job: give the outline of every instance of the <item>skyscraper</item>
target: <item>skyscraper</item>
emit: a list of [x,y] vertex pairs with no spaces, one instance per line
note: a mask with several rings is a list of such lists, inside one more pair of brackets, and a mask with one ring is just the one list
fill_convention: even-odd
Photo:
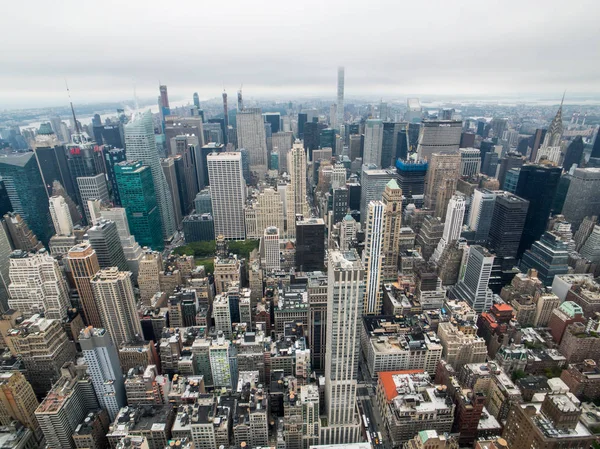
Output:
[[519,169],[524,165],[525,159],[520,153],[509,152],[505,157],[500,159],[500,167],[498,171],[498,179],[500,187],[504,186],[505,181],[507,173],[512,169]]
[[424,161],[415,162],[409,161],[397,160],[396,165],[398,176],[398,183],[405,197],[409,198],[413,198],[416,196],[422,196],[424,193],[425,180],[428,167],[428,163]]
[[80,197],[88,224],[92,224],[92,220],[87,202],[92,199],[101,201],[102,203],[107,204],[110,202],[110,198],[104,173],[101,173],[94,176],[82,177],[77,177],[77,183]]
[[37,313],[44,313],[47,318],[61,320],[67,316],[67,310],[70,306],[68,287],[58,262],[44,250],[37,253],[28,253],[18,250],[11,254],[9,275],[10,279],[9,292],[10,297],[8,303],[11,308],[22,312],[24,317],[30,317]]
[[424,120],[421,127],[418,141],[417,154],[419,159],[429,160],[434,152],[440,154],[449,153],[456,153],[459,149],[462,130],[462,122],[459,120]]
[[291,178],[291,186],[293,193],[293,204],[287,206],[292,208],[295,215],[299,214],[303,215],[308,212],[308,207],[306,199],[307,191],[307,180],[306,159],[306,155],[303,144],[299,141],[296,141],[293,146],[288,156],[290,176]]
[[498,258],[513,257],[517,257],[519,245],[521,240],[529,206],[529,201],[507,192],[496,195],[492,216],[490,223],[487,247],[493,251]]
[[100,269],[97,257],[95,251],[89,243],[82,243],[75,246],[70,250],[65,258],[71,272],[73,280],[79,296],[85,319],[86,324],[96,327],[103,327],[97,305],[94,298],[90,282],[93,277]]
[[30,429],[35,433],[39,433],[39,425],[34,414],[36,409],[39,404],[31,385],[26,379],[22,373],[17,371],[13,371],[0,374],[0,424],[4,426],[10,425],[12,421],[18,421]]
[[494,208],[496,200],[496,192],[486,189],[475,189],[472,197],[468,223],[470,230],[475,232],[473,240],[476,242],[484,242],[487,240],[491,225]]
[[182,202],[178,186],[178,182],[174,159],[172,156],[167,158],[161,159],[161,165],[173,202],[174,217],[176,225],[179,227],[182,221]]
[[573,164],[581,165],[585,145],[581,136],[576,136],[567,148],[563,163],[563,170],[569,171]]
[[321,429],[321,444],[351,443],[359,441],[360,424],[356,411],[356,395],[360,341],[360,320],[363,310],[365,289],[364,280],[364,269],[356,250],[342,252],[330,251],[328,261],[327,316],[328,337],[326,344],[325,383],[325,406],[328,424]]
[[49,211],[48,192],[43,181],[33,152],[25,153],[12,153],[0,158],[0,174],[11,202],[13,212],[20,215],[29,225],[34,234],[46,245],[53,233]]
[[[436,212],[436,216],[445,219],[445,214],[438,213],[445,210],[446,204],[443,202],[448,200],[455,191],[457,181],[460,175],[461,157],[457,152],[453,153],[435,153],[431,154],[425,179],[425,207]],[[446,200],[444,193],[450,193]]]
[[383,254],[382,251],[384,224],[384,215],[385,205],[380,201],[372,201],[368,204],[366,223],[365,249],[363,253],[363,263],[366,275],[365,294],[363,312],[370,315],[377,315],[381,314],[382,306],[382,292],[381,285],[382,263]]
[[72,235],[73,229],[73,224],[68,206],[65,200],[62,196],[52,196],[49,200],[49,210],[53,222],[56,235],[63,236],[67,236]]
[[478,313],[484,312],[488,310],[492,304],[493,294],[488,286],[494,260],[494,256],[485,248],[478,245],[470,246],[464,278],[457,283],[452,292],[452,297],[465,301]]
[[460,236],[466,207],[464,195],[455,195],[450,199],[447,211],[442,238],[433,254],[432,259],[434,262],[438,262],[444,250],[449,243],[457,240]]
[[248,108],[238,111],[236,116],[237,130],[238,148],[244,148],[248,150],[250,155],[250,169],[256,176],[261,177],[266,173],[268,165],[267,162],[267,151],[265,129],[261,108]]
[[363,164],[373,164],[381,168],[383,136],[384,127],[382,121],[377,119],[370,119],[366,121],[365,130],[365,135],[363,159]]
[[137,313],[135,297],[131,280],[131,272],[125,271],[119,271],[116,266],[98,271],[91,281],[92,290],[97,303],[103,325],[116,346],[142,336],[140,320]]
[[176,227],[174,216],[173,203],[164,174],[161,167],[155,140],[152,116],[151,112],[147,111],[146,113],[134,115],[129,123],[125,127],[125,138],[127,153],[127,159],[130,161],[140,161],[151,169],[157,204],[160,213],[163,238],[167,239],[175,233]]
[[522,167],[520,173],[515,194],[530,202],[518,254],[520,256],[526,250],[530,248],[533,243],[540,238],[546,227],[562,170],[558,167],[527,164]]
[[115,222],[105,219],[101,219],[92,227],[87,230],[89,242],[96,253],[100,267],[102,268],[117,267],[122,270],[127,270],[128,266],[121,242]]
[[160,219],[150,167],[145,166],[139,161],[120,162],[115,167],[115,173],[120,192],[121,202],[127,213],[127,220],[130,229],[139,244],[157,250],[162,250],[164,246],[160,226]]
[[0,312],[3,313],[9,309],[8,304],[8,289],[10,282],[9,272],[10,270],[10,254],[12,253],[12,249],[9,237],[6,230],[2,224],[0,219]]
[[117,348],[104,328],[99,328],[89,327],[82,330],[79,336],[79,342],[85,359],[95,392],[101,407],[107,411],[111,421],[114,420],[119,411],[126,403],[125,389],[121,365],[119,360]]
[[36,235],[31,230],[28,225],[19,214],[10,212],[4,215],[4,228],[8,231],[7,235],[14,249],[18,249],[27,252],[42,249],[43,247],[42,243],[38,240]]
[[569,257],[569,242],[553,232],[544,232],[540,240],[535,242],[530,249],[525,252],[521,260],[520,267],[521,271],[525,273],[530,269],[537,269],[538,277],[545,286],[551,286],[556,275],[565,274],[569,271],[568,261]]
[[384,212],[383,253],[384,256],[382,270],[382,277],[384,281],[389,280],[397,281],[398,269],[398,261],[400,249],[400,242],[402,222],[402,191],[395,180],[393,179],[388,182],[385,188],[382,199],[385,208]]
[[344,124],[344,81],[345,72],[344,67],[338,67],[337,80],[337,95],[336,114],[337,112],[336,123],[339,128]]
[[361,214],[360,218],[362,223],[365,223],[367,214],[367,207],[370,201],[377,201],[381,200],[385,187],[389,181],[396,178],[396,171],[392,169],[378,169],[376,165],[363,165],[362,168],[360,183],[361,183],[360,212]]
[[598,215],[600,208],[600,168],[577,168],[572,175],[562,210],[562,213],[570,224],[575,232],[578,228],[586,216]]
[[279,229],[275,227],[268,227],[264,230],[262,244],[265,262],[264,267],[268,270],[280,270],[280,264]]
[[246,186],[243,176],[241,153],[237,152],[209,153],[207,160],[211,193],[211,198],[215,230],[215,236],[222,235],[225,239],[240,240],[245,239],[244,208],[246,197]]
[[323,219],[317,218],[311,218],[302,220],[295,222],[296,232],[296,267],[301,271],[319,271],[323,269],[325,258],[325,223]]
[[473,148],[460,148],[459,153],[461,157],[461,161],[460,176],[467,177],[472,177],[477,175],[480,173],[481,165],[481,161],[480,150]]

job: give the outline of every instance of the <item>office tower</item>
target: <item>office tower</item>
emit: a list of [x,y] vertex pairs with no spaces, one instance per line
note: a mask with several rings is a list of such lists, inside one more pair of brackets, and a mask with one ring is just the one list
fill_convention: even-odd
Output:
[[43,181],[33,152],[26,153],[14,153],[8,154],[0,159],[0,174],[11,202],[13,214],[18,214],[27,221],[32,231],[43,243],[47,244],[53,233],[49,211],[48,198],[48,192]]
[[121,197],[121,203],[127,214],[127,221],[129,228],[140,245],[149,247],[156,250],[162,250],[165,244],[162,237],[159,210],[156,200],[152,174],[148,166],[142,165],[142,161],[126,161],[115,165],[115,173]]
[[520,173],[516,191],[515,194],[530,202],[518,254],[520,256],[526,250],[530,248],[533,242],[539,239],[545,230],[552,206],[553,201],[562,170],[558,167],[534,165],[527,164],[522,167]]
[[508,192],[504,192],[496,195],[489,231],[488,242],[488,248],[493,251],[497,258],[513,257],[517,257],[519,245],[521,240],[529,206],[529,201]]
[[333,224],[341,222],[346,215],[348,211],[348,189],[345,187],[341,187],[332,189],[332,219],[331,223]]
[[171,196],[173,203],[174,217],[177,228],[180,226],[182,219],[182,203],[178,187],[178,181],[176,172],[174,159],[171,157],[160,160],[163,171]]
[[219,137],[221,133],[221,127],[216,124],[204,124],[202,117],[198,116],[185,117],[171,116],[165,123],[164,133],[166,145],[166,156],[177,154],[178,149],[173,145],[175,137],[186,136],[188,142],[198,147],[204,146],[205,141],[204,130],[205,125],[214,127]]
[[[430,159],[425,180],[425,203],[425,207],[433,211],[445,210],[446,204],[443,204],[444,197],[440,197],[440,193],[448,192],[451,196],[456,188],[456,182],[459,178],[460,172],[461,156],[456,151],[454,154],[442,153],[434,153],[430,155]],[[445,218],[440,213],[435,215]],[[441,200],[439,205],[437,199]]]
[[420,131],[417,150],[417,154],[419,159],[429,160],[433,153],[445,154],[448,153],[456,153],[459,149],[460,141],[462,130],[462,122],[458,120],[423,120]]
[[306,153],[303,145],[300,141],[296,141],[293,145],[288,157],[288,162],[291,181],[291,187],[293,194],[293,204],[289,205],[288,207],[293,210],[295,215],[305,215],[308,211],[308,207],[306,199],[307,189]]
[[38,440],[40,432],[39,425],[34,415],[35,411],[39,404],[34,391],[31,385],[22,373],[18,371],[0,373],[0,423],[3,427],[11,425],[12,421],[18,421],[23,425],[27,427],[35,434]]
[[325,128],[320,130],[319,137],[319,148],[331,148],[334,154],[338,154],[336,150],[337,150],[336,145],[336,139],[337,131],[332,128]]
[[77,177],[77,183],[79,192],[79,196],[82,202],[87,222],[90,224],[92,223],[91,217],[87,202],[92,199],[99,200],[103,203],[108,204],[110,200],[104,172],[97,175],[86,177]]
[[248,108],[238,111],[236,116],[237,130],[238,148],[244,148],[248,150],[250,155],[250,169],[257,177],[263,177],[267,170],[267,155],[266,138],[263,118],[262,113],[260,108]]
[[570,183],[562,210],[562,213],[575,231],[577,230],[585,217],[588,216],[597,215],[600,210],[600,168],[577,168],[572,175]]
[[9,272],[10,270],[10,255],[13,251],[7,231],[0,220],[0,312],[3,313],[9,309],[8,304],[8,290],[10,282]]
[[91,281],[92,290],[97,303],[103,325],[115,345],[119,345],[141,337],[142,332],[139,318],[137,314],[135,297],[131,280],[131,272],[121,271],[115,267],[99,270]]
[[432,259],[434,262],[438,262],[447,245],[454,241],[458,240],[460,236],[462,228],[466,204],[464,196],[460,195],[455,195],[450,199],[449,203],[444,226],[443,234],[434,253],[433,252]]
[[536,129],[531,141],[531,148],[530,161],[537,161],[537,154],[540,147],[544,141],[547,130],[545,129]]
[[72,235],[73,229],[73,224],[70,213],[69,208],[67,204],[62,196],[52,196],[49,200],[49,210],[53,222],[56,235],[63,236],[67,236]]
[[396,171],[392,169],[379,169],[374,165],[363,165],[361,175],[361,193],[360,202],[361,222],[365,223],[367,214],[367,207],[370,201],[377,201],[381,200],[385,187],[389,181],[396,178]]
[[361,135],[355,134],[351,134],[349,137],[349,153],[348,155],[350,160],[353,161],[361,157],[362,153],[362,143],[363,139]]
[[101,328],[87,327],[80,332],[79,341],[82,351],[95,392],[101,408],[106,410],[111,420],[114,420],[119,410],[126,404],[125,389],[122,371],[117,350],[105,329]]
[[365,274],[363,266],[355,250],[345,252],[330,251],[328,261],[327,318],[328,337],[326,345],[325,384],[325,407],[328,425],[321,428],[321,443],[326,444],[352,443],[358,441],[360,425],[355,409],[360,339],[360,318],[363,312],[363,304],[365,292],[364,278]]
[[396,164],[398,175],[398,183],[405,197],[410,198],[424,194],[424,188],[426,175],[428,167],[428,163],[424,161],[418,161],[418,162],[398,160]]
[[222,153],[211,153],[207,158],[209,177],[211,188],[211,197],[215,231],[215,235],[234,240],[244,240],[245,236],[244,213],[244,206],[246,198],[246,186],[243,176],[241,154],[237,152],[226,152]]
[[86,324],[95,327],[103,327],[97,305],[94,298],[90,282],[93,277],[100,269],[97,257],[95,251],[89,243],[82,243],[70,249],[65,259],[71,273],[73,281],[75,285],[84,314]]
[[19,249],[26,252],[38,250],[44,247],[19,214],[10,212],[4,215],[4,224],[5,230],[8,230],[7,236],[15,249]]
[[100,267],[101,268],[117,267],[121,270],[128,270],[128,264],[125,256],[117,228],[116,223],[105,219],[101,219],[87,231],[89,242],[96,253]]
[[206,213],[204,214],[192,214],[184,217],[182,224],[184,236],[186,244],[199,241],[211,241],[215,239],[214,228],[214,221],[211,214]]
[[563,170],[568,172],[573,164],[581,165],[585,145],[581,136],[576,136],[567,148],[563,163]]
[[337,89],[336,118],[336,123],[340,128],[344,123],[344,80],[345,72],[344,67],[338,67],[337,80]]
[[103,149],[104,160],[110,191],[112,201],[115,206],[121,206],[120,198],[114,168],[115,165],[126,160],[126,156],[125,149],[121,148],[110,148],[110,146],[105,146]]
[[75,449],[73,437],[77,427],[84,419],[90,411],[98,409],[98,402],[95,395],[92,383],[86,374],[85,365],[77,366],[70,362],[60,369],[61,376],[53,386],[51,390],[35,411],[35,416],[39,423],[45,438],[46,445],[50,448]]
[[499,155],[495,152],[489,152],[484,155],[481,169],[481,173],[491,177],[496,177],[497,172],[498,168]]
[[293,132],[277,132],[272,135],[272,145],[273,151],[277,150],[278,158],[279,163],[278,170],[280,174],[288,171],[288,154],[289,154],[293,144]]
[[520,265],[521,271],[526,272],[530,269],[537,269],[538,277],[545,286],[551,286],[555,276],[561,274],[566,274],[569,270],[568,264],[569,254],[569,242],[553,232],[544,232],[540,240],[533,243],[530,249],[523,254]]
[[223,334],[224,337],[228,339],[231,338],[232,332],[232,321],[231,312],[230,299],[227,293],[222,293],[215,296],[212,307],[213,307],[213,316],[215,324],[215,330]]
[[370,315],[377,315],[381,314],[382,304],[382,291],[381,286],[382,266],[382,262],[384,255],[382,250],[384,226],[384,215],[385,207],[382,201],[371,201],[368,206],[366,224],[365,249],[363,253],[363,263],[366,275],[365,294],[363,312]]
[[9,292],[10,297],[8,303],[11,308],[22,312],[25,317],[29,317],[36,313],[44,313],[47,318],[61,320],[67,316],[67,311],[70,307],[68,288],[61,270],[57,261],[44,250],[37,253],[28,253],[18,250],[11,254],[9,274],[10,279]]
[[194,202],[195,211],[197,214],[201,214],[208,213],[212,214],[212,207],[211,200],[210,187],[202,190],[196,195]]
[[524,165],[525,159],[523,156],[517,153],[510,152],[504,157],[500,159],[500,167],[498,171],[498,177],[497,175],[500,187],[504,186],[507,174],[510,170],[515,169],[519,169]]
[[382,250],[383,259],[382,264],[382,279],[385,281],[389,280],[396,281],[398,274],[398,260],[400,249],[400,244],[402,221],[402,191],[395,180],[391,179],[385,187],[382,199],[384,210]]
[[264,255],[265,264],[264,265],[265,269],[270,270],[280,270],[279,232],[277,227],[268,227],[264,230],[262,244]]
[[172,141],[172,145],[177,154],[174,155],[175,168],[178,182],[178,186],[182,207],[182,214],[184,215],[190,212],[193,206],[194,199],[199,190],[197,175],[197,169],[195,157],[197,148],[200,146],[197,138],[193,136],[176,136]]
[[365,134],[363,158],[363,163],[368,165],[372,164],[381,168],[383,136],[384,126],[382,121],[377,119],[370,119],[366,121],[365,130]]
[[308,121],[308,117],[306,113],[304,113],[300,112],[299,114],[298,112],[297,123],[297,138],[303,140],[304,134],[304,126],[307,122]]
[[[284,205],[280,192],[270,188],[265,188],[258,196],[255,203],[251,204],[255,212],[256,230],[255,234],[256,238],[260,238],[265,229],[272,226],[278,228],[281,236],[284,228]],[[294,221],[290,224],[294,229],[293,231],[295,236],[295,216],[294,214]],[[246,224],[248,231],[250,222],[247,214],[246,218],[247,222]],[[248,212],[249,205],[245,211]]]
[[304,146],[308,153],[310,161],[312,159],[312,151],[319,148],[320,140],[320,131],[325,128],[325,125],[314,121],[308,121],[304,126],[304,138],[303,140]]
[[459,151],[461,158],[460,176],[467,177],[472,177],[477,175],[480,173],[481,163],[481,159],[480,150],[473,148],[460,148]]
[[475,233],[473,239],[476,242],[484,242],[487,240],[492,222],[492,218],[496,200],[497,193],[488,189],[475,189],[473,193],[469,215],[468,222],[467,222],[469,229]]
[[47,394],[53,383],[60,375],[60,370],[64,363],[74,359],[76,355],[76,349],[74,343],[69,340],[60,320],[42,318],[38,315],[34,315],[29,319],[24,321],[16,326],[11,333],[11,341],[15,351],[23,361],[26,377],[38,397],[43,397]]
[[139,264],[138,282],[141,304],[151,305],[151,301],[156,293],[160,292],[159,273],[163,271],[162,256],[157,251],[145,250]]
[[465,270],[464,278],[458,282],[452,291],[452,296],[457,299],[467,302],[478,314],[487,311],[492,304],[493,294],[488,285],[494,260],[494,256],[485,248],[479,245],[475,245],[470,247],[469,253]]
[[217,338],[214,340],[209,348],[209,357],[214,388],[220,387],[231,388],[233,385],[232,367],[230,363],[230,359],[231,345],[230,341],[226,340],[222,332],[217,332]]
[[324,268],[325,256],[325,223],[323,219],[317,218],[304,219],[296,221],[296,266],[299,271],[319,271]]
[[176,227],[173,203],[164,174],[161,167],[155,140],[152,116],[151,112],[147,111],[146,113],[134,115],[129,123],[125,125],[125,139],[128,161],[139,161],[151,169],[156,198],[157,203],[161,218],[161,226],[164,239],[171,237],[175,233]]
[[40,134],[41,126],[34,143],[33,148],[41,176],[44,184],[49,195],[51,194],[54,181],[58,181],[66,188],[68,193],[71,197],[76,198],[76,194],[69,171],[66,155],[66,148],[58,142],[54,133],[50,134]]
[[[536,154],[535,162],[539,162],[542,157],[545,157],[554,163],[558,163],[562,155],[561,152],[561,141],[563,132],[562,111],[563,102],[561,101],[559,108],[548,129],[544,137],[543,141]],[[564,102],[564,95],[563,100]]]
[[269,123],[271,126],[271,130],[272,134],[274,134],[280,132],[281,124],[281,114],[278,112],[268,112],[262,114],[265,123]]
[[518,183],[518,179],[520,174],[520,168],[513,168],[506,173],[504,183],[501,187],[506,191],[514,194],[516,191],[516,187]]
[[200,109],[200,105],[199,96],[197,92],[194,92],[193,97],[193,102],[194,106],[198,109]]

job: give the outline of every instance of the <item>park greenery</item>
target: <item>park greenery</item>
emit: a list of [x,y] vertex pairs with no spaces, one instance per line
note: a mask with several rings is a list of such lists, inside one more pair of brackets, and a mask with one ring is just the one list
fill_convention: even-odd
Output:
[[[195,258],[196,265],[203,265],[207,273],[214,272],[214,258],[216,251],[216,243],[213,239],[212,241],[204,241],[194,242],[178,247],[173,250],[173,254],[184,255],[193,255]],[[251,252],[259,247],[259,240],[250,239],[242,241],[228,241],[228,249],[230,253],[235,254],[241,258],[248,258]]]

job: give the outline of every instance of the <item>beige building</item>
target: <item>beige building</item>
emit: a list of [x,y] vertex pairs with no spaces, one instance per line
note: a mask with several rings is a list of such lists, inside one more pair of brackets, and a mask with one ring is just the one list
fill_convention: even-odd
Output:
[[34,414],[39,403],[31,386],[22,373],[16,372],[0,373],[0,424],[3,426],[9,426],[13,420],[17,420],[30,429],[36,434],[39,430],[39,425]]
[[435,211],[435,215],[444,220],[447,203],[456,189],[456,183],[460,175],[461,158],[459,153],[450,154],[434,153],[431,156],[425,180],[425,208]]
[[463,328],[453,322],[439,323],[437,334],[443,349],[443,357],[447,362],[453,366],[459,367],[468,363],[481,363],[485,362],[487,355],[487,347],[484,339],[477,336],[475,332],[471,332],[472,328],[467,327]]
[[89,243],[82,243],[70,249],[65,259],[70,269],[81,303],[87,324],[98,328],[102,328],[102,323],[91,285],[91,279],[100,269],[97,257],[95,251]]
[[163,269],[162,257],[160,253],[155,251],[148,250],[143,253],[142,258],[139,263],[138,280],[138,284],[140,292],[140,299],[143,305],[152,305],[151,303],[152,299],[156,293],[161,291],[159,280],[159,274]]
[[216,257],[214,265],[214,279],[216,291],[217,294],[223,293],[227,291],[231,283],[238,283],[239,285],[241,274],[241,266],[240,262],[235,255],[232,257]]
[[382,281],[396,281],[398,277],[398,263],[400,247],[400,240],[402,233],[402,191],[394,178],[386,185],[382,199],[384,208],[382,254],[384,258],[382,266]]

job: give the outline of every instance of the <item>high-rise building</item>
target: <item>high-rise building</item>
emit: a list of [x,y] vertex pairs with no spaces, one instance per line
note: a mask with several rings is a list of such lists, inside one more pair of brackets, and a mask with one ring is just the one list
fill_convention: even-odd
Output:
[[522,257],[520,267],[521,271],[526,272],[532,268],[536,270],[539,278],[545,286],[551,286],[555,275],[566,274],[569,270],[568,262],[569,256],[569,242],[553,232],[545,232],[539,241],[534,242],[530,249],[525,252]]
[[157,292],[160,292],[159,274],[163,269],[162,257],[160,252],[148,250],[144,251],[142,259],[140,260],[138,278],[138,284],[140,292],[140,299],[143,304],[150,305],[152,299]]
[[497,178],[501,187],[504,186],[507,174],[510,170],[515,169],[519,169],[524,165],[525,159],[521,154],[517,153],[510,152],[500,159],[500,166]]
[[158,209],[160,213],[163,238],[169,238],[175,233],[176,227],[173,203],[164,174],[161,167],[159,156],[156,146],[152,115],[149,110],[146,113],[134,115],[129,123],[125,127],[125,141],[127,153],[127,159],[130,161],[141,161],[143,165],[150,167],[152,175]]
[[345,74],[344,67],[339,66],[337,74],[337,92],[336,115],[337,113],[336,120],[337,126],[340,127],[344,124],[344,90],[344,76]]
[[423,195],[426,175],[428,167],[428,163],[424,161],[415,162],[408,160],[410,161],[396,160],[396,166],[398,174],[398,183],[405,197],[412,198]]
[[106,410],[111,420],[115,418],[119,410],[125,405],[126,401],[125,389],[122,371],[117,350],[114,344],[111,340],[105,329],[101,328],[87,327],[80,332],[79,341],[85,361],[88,367],[88,372],[91,378],[94,389],[101,408]]
[[2,224],[0,219],[0,312],[4,313],[9,309],[8,304],[8,300],[9,296],[8,291],[10,280],[9,274],[10,270],[10,255],[13,250],[6,230]]
[[274,227],[268,227],[264,230],[262,242],[265,263],[264,266],[266,270],[280,270],[280,252],[279,243],[280,241],[278,228]]
[[18,250],[10,255],[10,269],[9,274],[10,278],[9,293],[10,297],[8,303],[11,308],[22,312],[25,317],[29,317],[37,313],[44,313],[47,318],[61,320],[67,316],[67,311],[70,307],[68,288],[62,272],[57,261],[44,250],[37,253],[28,253]]
[[471,202],[468,221],[468,227],[475,233],[473,240],[476,242],[484,242],[487,240],[492,223],[492,218],[496,200],[497,193],[488,189],[475,189]]
[[273,151],[277,150],[279,157],[279,173],[287,172],[288,168],[288,164],[287,162],[289,153],[292,148],[293,142],[293,132],[277,132],[272,134],[272,143]]
[[51,217],[53,222],[56,235],[63,236],[70,236],[73,232],[73,224],[68,206],[65,200],[62,196],[51,196],[49,200],[49,208]]
[[597,215],[600,210],[600,168],[577,168],[572,175],[562,210],[562,213],[575,231],[577,230],[585,217],[588,216]]
[[396,178],[396,171],[392,169],[379,169],[374,165],[362,165],[361,180],[360,215],[361,222],[365,224],[367,213],[367,207],[370,201],[377,201],[381,200],[385,187],[389,181]]
[[472,177],[478,175],[480,171],[481,167],[481,159],[480,150],[473,148],[460,148],[459,153],[461,157],[461,161],[460,176],[467,177]]
[[79,196],[82,202],[87,222],[91,225],[92,221],[87,202],[92,199],[99,200],[103,203],[107,204],[110,202],[110,198],[104,173],[97,174],[99,175],[84,177],[76,177],[79,192]]
[[207,158],[210,184],[211,188],[211,197],[215,231],[216,236],[222,235],[225,239],[240,240],[245,239],[244,207],[246,196],[246,186],[243,176],[241,154],[237,152],[226,152],[222,153],[212,153]]
[[115,267],[99,270],[91,281],[92,290],[97,303],[103,325],[115,345],[119,346],[123,343],[129,342],[142,336],[141,324],[137,313],[135,297],[131,280],[131,272],[121,271]]
[[120,192],[121,202],[127,214],[127,221],[130,229],[139,244],[157,250],[162,250],[164,245],[160,228],[160,212],[156,200],[152,174],[149,167],[142,165],[142,161],[128,161],[120,163],[114,166],[117,183]]
[[22,373],[18,371],[0,373],[0,424],[3,426],[9,426],[12,421],[18,421],[35,433],[39,433],[39,425],[34,415],[35,411],[39,404],[31,385]]
[[370,315],[380,315],[382,310],[382,290],[381,285],[383,250],[384,216],[385,207],[382,201],[371,201],[368,206],[367,212],[366,225],[365,248],[363,252],[363,262],[366,274],[365,293],[363,312]]
[[128,263],[126,259],[115,221],[101,219],[87,231],[89,242],[96,253],[100,268],[116,267],[121,270],[128,270]]
[[272,134],[274,134],[280,132],[281,126],[281,114],[278,112],[268,112],[262,114],[264,119],[264,123],[269,123],[271,126],[271,130]]
[[237,112],[236,118],[237,130],[238,148],[244,148],[248,150],[250,154],[250,169],[259,177],[264,176],[267,170],[267,152],[265,128],[261,108],[247,108]]
[[301,271],[319,271],[323,269],[325,260],[325,224],[324,219],[316,218],[307,219],[296,221],[296,267]]
[[520,173],[518,182],[515,194],[530,202],[518,254],[520,256],[526,250],[530,248],[533,243],[539,239],[546,228],[547,223],[551,210],[553,201],[562,171],[559,167],[545,166],[530,164],[522,166]]
[[[458,152],[450,153],[432,153],[429,157],[429,163],[425,180],[425,207],[436,212],[436,215],[444,219],[447,202],[454,193],[456,189],[456,183],[460,175],[461,157]],[[443,211],[444,214],[438,213]]]
[[408,152],[408,142],[406,132],[407,124],[398,122],[383,122],[383,130],[381,160],[380,164],[382,168],[393,167],[397,158],[406,159]]
[[450,199],[446,216],[442,238],[439,242],[437,247],[432,256],[432,259],[435,263],[439,261],[447,245],[459,239],[461,233],[464,217],[466,204],[464,196],[460,195],[455,195]]
[[84,315],[86,324],[95,327],[102,327],[102,323],[96,302],[91,287],[91,280],[96,273],[100,270],[98,259],[94,250],[89,243],[82,243],[70,249],[65,259],[71,273],[77,291]]
[[572,166],[572,165],[577,164],[577,167],[581,165],[585,145],[581,136],[576,136],[566,149],[566,151],[563,163],[563,170],[568,172]]
[[383,138],[384,126],[382,120],[376,119],[370,119],[366,121],[365,130],[365,135],[363,159],[363,164],[372,164],[381,167]]
[[326,345],[325,384],[325,407],[328,425],[321,428],[321,443],[326,444],[352,443],[359,441],[360,422],[356,412],[356,394],[360,345],[360,318],[362,314],[365,290],[364,279],[364,269],[356,250],[346,252],[330,251],[328,259],[327,321],[328,337]]
[[175,161],[173,157],[170,157],[161,159],[161,164],[173,202],[173,206],[175,217],[175,221],[178,228],[181,224],[182,218],[182,202],[178,186],[178,180],[175,165]]
[[293,195],[293,204],[287,206],[289,210],[293,209],[294,216],[299,215],[305,215],[308,211],[308,207],[306,199],[307,191],[307,180],[306,159],[306,155],[303,144],[300,141],[296,141],[293,146],[288,156],[288,162],[291,181],[291,188]]
[[424,120],[421,127],[418,141],[417,154],[420,159],[429,160],[433,153],[445,154],[446,153],[456,153],[459,149],[462,130],[462,122],[459,120]]
[[522,237],[529,206],[529,201],[507,192],[496,195],[489,230],[487,247],[493,251],[498,258],[511,257],[517,257],[519,246]]
[[91,380],[87,375],[85,365],[75,366],[71,361],[61,368],[61,376],[53,386],[51,390],[36,410],[35,415],[43,432],[48,448],[76,449],[73,436],[77,427],[84,419],[90,411],[98,409],[98,402],[96,398]]
[[475,245],[470,247],[465,271],[464,278],[458,282],[452,291],[452,295],[456,298],[465,301],[478,313],[480,313],[488,310],[492,304],[493,294],[488,285],[494,260],[494,256],[485,248],[479,245]]
[[76,199],[76,195],[74,190],[67,163],[66,152],[64,145],[61,145],[57,135],[50,129],[44,128],[43,123],[36,136],[33,148],[42,179],[48,193],[51,194],[54,181],[60,182],[66,189],[69,195]]
[[0,174],[11,202],[13,213],[18,214],[27,221],[32,231],[43,243],[47,244],[53,233],[49,211],[48,193],[42,178],[33,152],[25,153],[10,153],[0,159]]

